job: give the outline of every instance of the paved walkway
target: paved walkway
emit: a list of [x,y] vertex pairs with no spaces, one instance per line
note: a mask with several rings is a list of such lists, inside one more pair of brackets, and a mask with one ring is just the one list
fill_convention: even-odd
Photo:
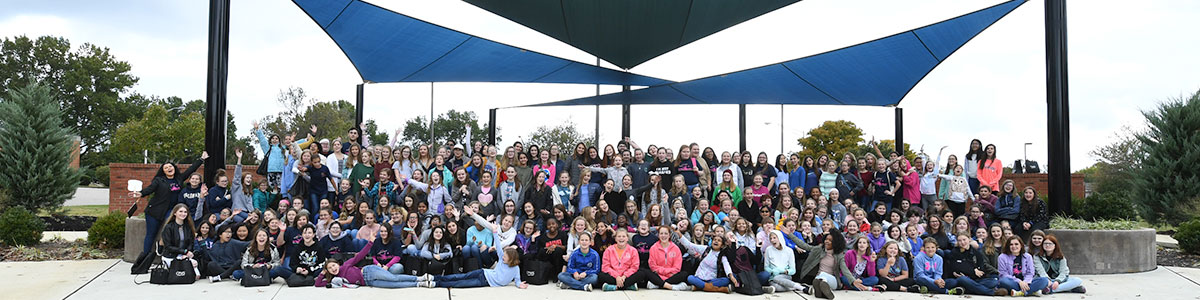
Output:
[[81,187],[76,189],[76,192],[72,199],[68,199],[63,206],[97,205],[109,205],[109,188],[93,188]]
[[[218,283],[203,281],[190,285],[162,286],[147,284],[135,285],[133,276],[128,274],[131,264],[112,259],[106,260],[32,262],[0,262],[0,291],[4,291],[3,299],[131,299],[239,299],[380,299],[384,297],[402,295],[407,298],[436,300],[469,299],[511,299],[532,300],[549,299],[596,300],[635,300],[682,299],[693,300],[748,299],[811,300],[815,298],[790,292],[754,297],[709,293],[664,291],[660,290],[629,292],[585,292],[560,290],[551,285],[530,287],[527,291],[514,288],[435,289],[417,288],[394,290],[365,287],[354,289],[287,288],[278,278],[270,287],[244,288],[229,280]],[[1040,297],[1046,299],[1139,299],[1158,300],[1181,299],[1200,299],[1200,269],[1161,267],[1152,271],[1135,274],[1082,276],[1089,293],[1085,295],[1073,294],[1060,294]],[[885,293],[837,291],[837,299],[877,299],[902,300],[988,298],[976,296],[926,296],[915,294],[893,292]],[[137,280],[148,280],[148,275],[140,275]]]

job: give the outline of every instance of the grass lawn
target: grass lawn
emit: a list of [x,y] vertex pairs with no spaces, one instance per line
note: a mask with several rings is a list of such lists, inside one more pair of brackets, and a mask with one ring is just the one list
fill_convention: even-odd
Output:
[[[100,217],[108,214],[108,205],[84,205],[80,206],[64,206],[65,215],[70,216],[87,216]],[[49,216],[49,212],[41,212],[38,216]]]

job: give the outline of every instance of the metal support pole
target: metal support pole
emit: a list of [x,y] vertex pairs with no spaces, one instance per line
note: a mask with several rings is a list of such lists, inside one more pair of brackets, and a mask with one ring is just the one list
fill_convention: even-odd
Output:
[[208,61],[206,98],[205,135],[205,148],[209,155],[208,159],[205,163],[205,177],[211,183],[217,171],[225,168],[225,156],[227,125],[227,112],[226,105],[228,70],[228,51],[230,8],[230,0],[210,0],[208,46]]
[[488,145],[496,145],[496,131],[497,125],[496,126],[497,113],[497,108],[493,108],[489,109],[488,134]]
[[746,129],[747,131],[746,122],[746,104],[738,104],[739,110],[739,151],[746,151],[747,147],[746,138]]
[[784,104],[780,104],[780,154],[786,154],[784,151],[785,144],[784,143]]
[[[434,122],[434,82],[430,82],[430,103],[429,126],[429,144],[435,143],[434,138],[434,126],[433,128]],[[430,149],[431,152],[435,149]]]
[[[621,137],[622,141],[625,137],[630,137],[631,133],[631,104],[627,103],[622,105],[622,133]],[[622,92],[630,92],[630,85],[623,85]]]
[[[600,108],[598,104],[595,107],[595,123],[594,140],[594,144],[596,147],[600,147],[599,137],[600,129],[599,130],[600,122]],[[600,95],[600,85],[596,83],[595,90],[595,95],[598,96]],[[601,58],[597,57],[596,62],[596,66],[600,66],[601,62]]]
[[896,107],[895,110],[895,151],[898,155],[903,156],[905,152],[904,153],[903,126],[903,115],[902,108]]
[[1050,214],[1071,213],[1071,184],[1069,120],[1067,58],[1067,32],[1065,0],[1046,0],[1045,5],[1045,37],[1046,51],[1048,134],[1048,189]]
[[[356,92],[355,121],[354,126],[356,127],[364,123],[364,84],[358,84],[356,87]],[[340,128],[336,130],[341,130]]]

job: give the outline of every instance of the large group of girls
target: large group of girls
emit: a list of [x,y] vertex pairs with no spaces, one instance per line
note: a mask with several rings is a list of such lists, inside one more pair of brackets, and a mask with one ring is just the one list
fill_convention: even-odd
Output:
[[1048,226],[1047,206],[1033,187],[1018,187],[1004,178],[995,147],[973,139],[964,156],[920,153],[914,160],[894,153],[840,153],[809,157],[778,154],[772,162],[766,152],[720,152],[697,145],[641,147],[628,138],[602,149],[581,143],[569,149],[516,143],[504,148],[468,141],[462,145],[369,145],[356,127],[334,142],[265,135],[254,124],[266,156],[264,180],[256,181],[238,165],[232,178],[219,172],[210,188],[192,166],[184,171],[164,163],[149,187],[133,196],[148,196],[146,253],[155,248],[164,260],[186,259],[213,282],[243,277],[245,268],[269,269],[269,275],[293,286],[344,287],[372,286],[382,288],[516,286],[523,288],[537,276],[567,290],[607,290],[667,289],[685,291],[757,293],[795,290],[831,300],[835,290],[1026,296],[1064,292],[1085,292],[1080,279],[1071,275],[1056,237],[1042,233]]

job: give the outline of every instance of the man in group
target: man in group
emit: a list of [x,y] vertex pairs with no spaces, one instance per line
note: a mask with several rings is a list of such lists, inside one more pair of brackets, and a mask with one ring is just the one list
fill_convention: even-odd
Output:
[[448,161],[447,165],[451,167],[452,170],[456,170],[461,167],[465,166],[467,160],[464,156],[464,148],[460,145],[454,145],[453,148],[453,158]]
[[[361,147],[366,144],[365,139],[361,134],[361,128],[365,126],[361,125],[357,127],[351,127],[347,132],[347,137],[341,146],[341,150],[340,151],[344,154],[348,154],[351,146],[356,144]],[[326,150],[331,148],[325,147]]]
[[[633,156],[632,154],[625,160],[631,162],[626,166],[635,187],[645,186],[649,181],[649,172],[648,174],[649,163],[646,162],[644,153],[642,149],[634,148]],[[627,155],[629,151],[622,152],[623,156]]]

